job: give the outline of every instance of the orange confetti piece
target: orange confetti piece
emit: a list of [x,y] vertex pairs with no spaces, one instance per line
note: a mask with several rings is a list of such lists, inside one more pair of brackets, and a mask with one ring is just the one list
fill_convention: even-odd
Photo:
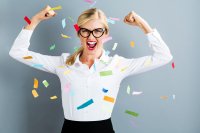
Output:
[[22,57],[25,59],[32,59],[32,56],[24,56],[26,57]]
[[32,96],[33,94],[34,98],[37,98],[39,96],[36,90],[33,89],[32,92]]
[[34,79],[34,84],[33,88],[36,88],[34,89],[38,88],[38,81],[35,77]]
[[114,103],[115,99],[111,97],[107,96],[104,96],[104,100],[110,102]]
[[161,96],[160,98],[164,100],[168,99],[168,97],[166,96]]

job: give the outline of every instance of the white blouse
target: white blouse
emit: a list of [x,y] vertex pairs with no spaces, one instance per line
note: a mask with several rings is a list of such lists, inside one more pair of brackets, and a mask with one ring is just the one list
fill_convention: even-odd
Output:
[[[118,55],[108,56],[104,49],[100,59],[95,59],[94,63],[89,70],[87,65],[81,63],[79,59],[79,54],[77,57],[74,64],[72,66],[68,66],[64,63],[69,56],[69,53],[64,53],[60,56],[53,56],[45,55],[28,50],[30,43],[30,39],[32,35],[33,31],[31,30],[22,29],[15,41],[9,53],[11,57],[25,64],[40,70],[55,74],[59,77],[61,83],[62,103],[65,118],[70,120],[81,121],[95,121],[107,119],[111,117],[112,112],[120,86],[120,83],[125,77],[143,72],[157,68],[170,62],[173,58],[168,47],[167,46],[155,28],[153,32],[146,34],[149,42],[149,45],[154,51],[153,55],[136,58],[128,59]],[[32,59],[25,59],[23,58],[31,55]]]

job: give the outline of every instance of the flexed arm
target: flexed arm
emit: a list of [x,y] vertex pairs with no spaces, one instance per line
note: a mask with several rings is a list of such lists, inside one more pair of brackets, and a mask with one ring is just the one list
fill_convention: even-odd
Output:
[[61,56],[56,56],[42,55],[42,54],[31,51],[28,50],[28,49],[30,45],[30,39],[34,30],[39,23],[44,20],[51,18],[57,14],[52,10],[50,10],[51,8],[52,7],[48,6],[42,10],[34,16],[33,16],[31,20],[31,24],[24,27],[15,40],[13,45],[9,53],[10,56],[18,61],[19,61],[25,64],[33,67],[36,66],[40,66],[38,67],[34,67],[41,70],[55,74],[55,67],[60,65],[62,63],[62,59]]

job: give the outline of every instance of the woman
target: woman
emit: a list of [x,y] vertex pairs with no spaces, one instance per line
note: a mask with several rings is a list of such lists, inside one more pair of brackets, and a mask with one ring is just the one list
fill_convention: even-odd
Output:
[[[30,38],[35,28],[41,21],[49,19],[55,16],[56,14],[49,5],[47,7],[32,17],[30,25],[25,26],[19,34],[14,43],[9,53],[11,57],[23,63],[34,67],[34,65],[39,64],[43,67],[36,67],[38,69],[58,75],[61,82],[62,96],[62,103],[65,118],[62,130],[62,133],[65,133],[69,131],[80,133],[84,132],[93,133],[114,133],[111,121],[111,114],[117,95],[119,89],[120,83],[125,77],[136,74],[159,67],[168,63],[172,60],[172,56],[167,46],[156,29],[152,29],[146,21],[133,11],[128,14],[124,19],[125,23],[130,25],[139,27],[146,35],[149,41],[149,46],[153,49],[154,53],[153,55],[137,58],[128,59],[118,55],[114,55],[113,57],[108,56],[103,48],[103,44],[109,33],[109,29],[105,14],[100,10],[95,8],[89,9],[83,12],[79,17],[77,23],[80,29],[78,30],[77,34],[81,42],[81,46],[75,53],[71,55],[64,53],[60,56],[50,56],[37,53],[28,50]],[[32,58],[30,59],[25,59],[26,55]]]

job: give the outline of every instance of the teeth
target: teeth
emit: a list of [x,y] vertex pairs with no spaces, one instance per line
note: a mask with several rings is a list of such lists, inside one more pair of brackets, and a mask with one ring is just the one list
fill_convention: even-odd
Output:
[[96,44],[96,42],[86,42],[89,44]]

